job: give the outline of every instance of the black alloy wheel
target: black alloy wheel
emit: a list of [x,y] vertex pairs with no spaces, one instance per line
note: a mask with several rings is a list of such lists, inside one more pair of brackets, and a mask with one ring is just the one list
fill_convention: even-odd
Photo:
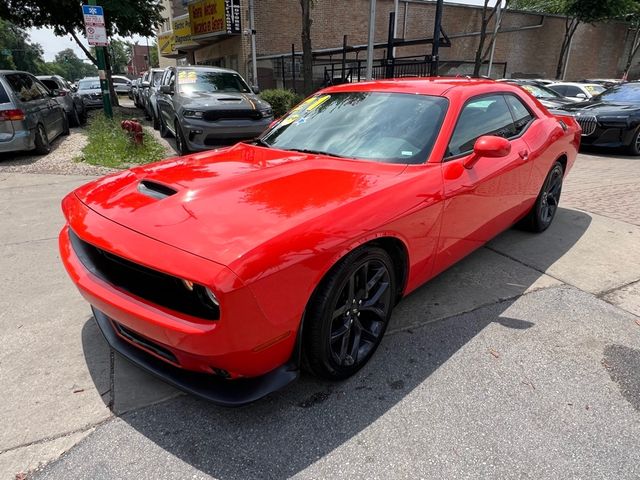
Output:
[[628,154],[635,156],[639,156],[640,154],[640,127],[638,127],[635,132],[632,138],[631,144],[627,146],[627,150]]
[[159,124],[160,122],[159,131],[162,138],[167,138],[170,134],[170,132],[166,126],[163,119],[162,115],[160,113]]
[[523,220],[520,224],[526,229],[535,232],[543,232],[550,226],[557,212],[561,195],[564,173],[562,165],[556,161],[547,176],[535,204],[530,212]]
[[394,304],[396,293],[394,271],[392,261],[386,251],[377,247],[364,247],[348,255],[331,271],[318,288],[308,306],[303,327],[303,351],[306,365],[310,371],[318,376],[335,380],[347,378],[363,367],[378,347],[389,322]]

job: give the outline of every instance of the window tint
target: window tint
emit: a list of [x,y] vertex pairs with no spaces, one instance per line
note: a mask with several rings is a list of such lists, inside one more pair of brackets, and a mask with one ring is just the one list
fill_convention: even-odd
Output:
[[54,90],[59,88],[59,87],[54,80],[48,79],[44,79],[40,81],[45,85],[45,86],[51,90]]
[[484,135],[493,135],[508,138],[516,135],[516,130],[506,101],[502,95],[494,95],[481,97],[472,100],[466,104],[461,113],[449,144],[447,156],[457,156],[471,151],[477,138]]
[[557,85],[559,86],[554,86],[549,88],[554,91],[563,96],[566,96],[567,87],[565,86]]
[[46,93],[42,90],[40,85],[37,84],[31,76],[23,74],[12,74],[5,76],[11,88],[22,103],[37,100],[43,98]]
[[533,118],[533,116],[528,109],[523,103],[520,99],[512,95],[506,95],[505,98],[508,104],[511,109],[513,115],[515,130],[515,134],[517,135],[521,134],[531,121]]

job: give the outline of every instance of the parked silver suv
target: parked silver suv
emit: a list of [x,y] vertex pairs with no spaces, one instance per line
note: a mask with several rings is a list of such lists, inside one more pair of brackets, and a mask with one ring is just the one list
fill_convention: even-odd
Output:
[[27,150],[34,150],[39,154],[47,154],[50,150],[50,144],[57,136],[69,134],[69,123],[64,109],[56,99],[53,93],[49,90],[34,76],[26,72],[5,70],[0,70],[0,152],[7,152]]
[[81,97],[74,92],[70,84],[62,76],[55,75],[36,76],[47,88],[57,95],[57,100],[64,108],[71,126],[76,126],[85,125],[87,118],[87,112]]
[[239,141],[254,138],[261,134],[273,120],[273,113],[270,105],[258,97],[237,72],[220,67],[168,67],[163,75],[157,102],[160,115],[160,134],[166,136],[170,133],[175,136],[178,153],[182,155],[194,151],[199,151],[235,143]]

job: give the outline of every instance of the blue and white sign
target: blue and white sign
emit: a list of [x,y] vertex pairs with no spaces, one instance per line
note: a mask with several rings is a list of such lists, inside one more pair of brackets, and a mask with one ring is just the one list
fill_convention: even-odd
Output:
[[101,6],[83,5],[82,7],[86,34],[89,44],[93,46],[107,46],[108,42],[105,25],[103,8]]

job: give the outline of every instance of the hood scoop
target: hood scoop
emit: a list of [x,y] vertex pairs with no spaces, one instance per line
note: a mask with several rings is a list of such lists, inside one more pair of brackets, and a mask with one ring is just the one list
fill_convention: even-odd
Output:
[[171,196],[177,193],[178,191],[166,185],[147,179],[140,181],[137,188],[139,192],[150,197],[160,200]]
[[241,102],[242,100],[242,98],[232,97],[222,97],[217,99],[219,100],[217,101],[226,102]]

